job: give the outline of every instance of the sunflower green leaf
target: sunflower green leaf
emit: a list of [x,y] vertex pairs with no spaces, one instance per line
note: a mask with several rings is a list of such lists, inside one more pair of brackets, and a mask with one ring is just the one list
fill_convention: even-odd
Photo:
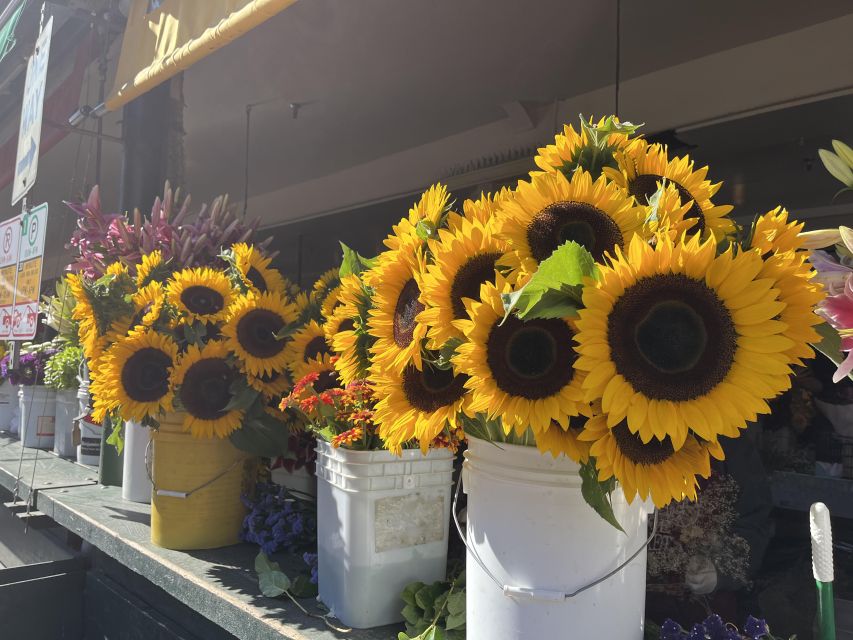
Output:
[[264,596],[274,598],[286,593],[291,588],[292,584],[289,578],[281,569],[279,564],[272,561],[261,551],[255,559],[255,570],[258,576],[259,586],[261,591]]
[[340,241],[340,243],[343,253],[343,257],[339,272],[339,277],[342,278],[349,275],[361,275],[361,273],[375,266],[376,258],[366,258]]
[[581,465],[580,474],[582,481],[581,489],[584,500],[607,522],[624,533],[624,530],[616,518],[612,508],[611,495],[616,486],[613,478],[603,482],[598,479],[598,473],[594,462],[591,458],[589,461]]

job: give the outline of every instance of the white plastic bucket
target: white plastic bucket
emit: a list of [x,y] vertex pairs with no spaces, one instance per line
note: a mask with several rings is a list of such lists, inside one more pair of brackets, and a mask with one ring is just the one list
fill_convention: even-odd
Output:
[[100,461],[100,457],[102,426],[93,422],[89,415],[79,418],[80,438],[80,442],[77,447],[77,463],[98,467]]
[[76,456],[76,444],[74,438],[74,422],[78,414],[77,389],[72,390],[58,390],[55,395],[56,407],[54,450],[57,455],[67,458],[72,458]]
[[273,483],[286,488],[299,494],[304,494],[317,497],[317,479],[315,475],[310,473],[304,466],[291,472],[282,467],[271,470],[271,479]]
[[[18,404],[17,389],[13,387],[8,380],[4,380],[0,386],[0,430],[7,430],[12,431],[12,422],[15,415]],[[14,431],[17,432],[17,424],[16,427]]]
[[[539,638],[641,640],[643,635],[646,576],[646,554],[645,550],[614,576],[572,598],[561,598],[560,594],[571,593],[607,575],[643,546],[647,537],[647,506],[637,499],[629,506],[618,489],[612,496],[614,513],[628,535],[620,532],[597,515],[582,497],[578,465],[564,456],[557,459],[540,453],[536,448],[494,443],[470,438],[463,470],[463,484],[467,496],[466,627],[468,640],[530,640]],[[507,595],[503,587],[539,590],[536,594]],[[500,586],[484,572],[473,555],[477,556],[502,585]]]
[[28,386],[21,385],[18,393],[20,408],[20,438],[23,446],[45,449],[52,449],[54,445],[55,421],[56,404],[55,399],[55,391],[42,385]]
[[125,422],[124,431],[124,446],[122,496],[125,500],[147,504],[151,502],[152,485],[146,467],[146,451],[150,438],[150,430],[136,422]]
[[355,451],[332,447],[327,442],[318,440],[317,450],[318,566],[319,598],[343,624],[356,628],[369,628],[399,622],[404,604],[399,596],[403,588],[412,581],[434,582],[445,578],[451,496],[453,454],[446,450],[432,450],[424,457],[419,450],[405,450],[400,458],[386,451]]

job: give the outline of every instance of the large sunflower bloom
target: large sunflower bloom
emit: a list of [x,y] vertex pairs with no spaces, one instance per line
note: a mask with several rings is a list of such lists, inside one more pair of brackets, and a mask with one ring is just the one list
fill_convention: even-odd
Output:
[[215,322],[224,319],[233,296],[231,283],[226,275],[207,267],[185,269],[176,273],[166,286],[166,296],[168,302],[190,321]]
[[452,212],[448,214],[447,221],[447,228],[454,233],[459,227],[463,221],[474,222],[478,222],[485,226],[489,224],[504,201],[511,197],[512,191],[506,187],[502,187],[498,192],[491,194],[484,193],[476,200],[466,199],[463,203],[463,215]]
[[795,220],[789,220],[789,212],[784,207],[776,207],[757,218],[753,226],[750,247],[759,250],[762,255],[772,252],[780,253],[791,251],[798,251],[804,247],[805,239],[799,235],[804,228],[804,224]]
[[98,326],[96,314],[85,285],[84,277],[78,274],[68,274],[66,278],[69,288],[75,300],[75,305],[72,312],[72,317],[78,324],[78,336],[85,355],[90,364],[95,362],[102,356],[105,345],[103,338],[104,331]]
[[294,333],[285,350],[287,366],[294,378],[298,380],[304,376],[303,370],[305,365],[310,361],[323,358],[327,361],[333,352],[327,343],[323,327],[316,320],[310,320],[307,324]]
[[702,242],[697,235],[675,244],[667,235],[659,235],[654,249],[637,236],[625,254],[618,250],[610,266],[600,267],[598,281],[585,288],[578,326],[576,368],[589,372],[583,384],[589,401],[599,400],[611,428],[626,419],[631,432],[639,434],[643,442],[670,439],[675,450],[682,448],[691,430],[704,440],[716,441],[718,435],[736,436],[747,420],[770,411],[766,401],[790,386],[790,370],[784,352],[795,344],[783,334],[785,324],[774,319],[786,308],[771,280],[759,277],[764,263],[755,251],[735,253],[731,247],[717,258],[713,238]]
[[453,321],[467,318],[464,300],[479,300],[481,284],[494,281],[496,276],[496,262],[508,249],[507,243],[493,236],[489,228],[480,223],[463,220],[454,230],[439,230],[437,239],[430,241],[429,246],[433,259],[422,279],[423,285],[420,300],[426,308],[418,317],[419,321],[429,327],[430,348],[438,350],[451,339],[463,337],[461,331],[453,325]]
[[261,294],[269,292],[285,295],[287,294],[287,283],[278,271],[270,266],[272,259],[264,256],[254,246],[243,243],[238,243],[233,245],[231,250],[235,267],[242,281],[250,291]]
[[602,261],[605,253],[617,247],[625,247],[634,235],[642,232],[646,209],[635,205],[628,195],[603,176],[594,181],[587,172],[578,169],[570,179],[560,173],[542,173],[532,176],[531,182],[520,182],[512,198],[503,202],[495,222],[496,235],[509,243],[512,251],[500,260],[500,264],[529,275],[561,245],[568,241],[574,241],[584,246],[598,263]]
[[287,304],[281,295],[273,293],[266,293],[259,295],[250,293],[246,295],[238,296],[228,310],[227,321],[222,330],[222,334],[228,346],[240,359],[246,372],[255,376],[270,375],[277,371],[283,371],[287,364],[287,342],[277,336],[286,326],[296,320],[296,313],[293,305]]
[[627,424],[623,421],[612,427],[608,427],[604,416],[595,416],[588,421],[580,439],[591,443],[590,455],[595,457],[599,480],[603,481],[615,477],[620,484],[629,504],[638,496],[645,501],[650,495],[656,507],[664,507],[673,500],[679,501],[685,498],[696,500],[697,476],[708,478],[710,474],[710,460],[707,448],[702,447],[694,436],[689,436],[680,448],[676,449],[668,436],[663,440],[653,439],[646,443],[628,428]]
[[160,250],[156,250],[142,256],[140,263],[136,268],[136,284],[139,289],[143,288],[152,282],[156,281],[160,282],[165,279],[170,275],[170,271],[166,263],[163,259],[162,254]]
[[448,426],[454,430],[457,426],[457,416],[460,411],[465,411],[470,398],[465,386],[468,376],[455,374],[452,370],[435,368],[427,364],[420,370],[410,364],[399,374],[390,369],[369,377],[377,397],[381,398],[376,407],[374,418],[379,427],[379,433],[388,448],[393,451],[399,451],[406,442],[415,439],[419,441],[422,451],[426,452],[434,439]]
[[506,282],[499,275],[496,286],[490,283],[482,285],[480,301],[468,301],[466,305],[470,319],[456,321],[456,325],[464,334],[467,342],[459,346],[452,360],[456,370],[469,376],[465,386],[473,392],[469,412],[486,414],[489,418],[500,417],[506,434],[512,429],[521,435],[529,426],[536,434],[551,427],[552,421],[567,429],[569,417],[579,414],[583,394],[581,386],[582,376],[573,366],[576,357],[572,345],[575,333],[568,321],[561,319],[536,319],[525,322],[511,314],[505,321],[501,292],[509,290]]
[[244,411],[226,408],[233,396],[231,386],[240,374],[228,363],[229,349],[223,342],[213,341],[200,348],[196,345],[191,345],[172,374],[172,386],[178,390],[177,395],[181,405],[186,414],[183,425],[184,430],[191,432],[194,437],[217,438],[225,438],[241,426]]
[[373,307],[369,310],[368,331],[377,340],[371,348],[373,366],[389,367],[399,374],[412,361],[419,370],[422,365],[421,344],[426,335],[427,327],[416,319],[424,307],[420,300],[422,274],[425,268],[425,260],[419,243],[410,240],[399,245],[398,249],[384,252],[379,257],[375,266],[364,274],[365,283],[373,289]]
[[132,295],[131,300],[134,306],[134,313],[129,322],[129,332],[140,330],[144,331],[154,325],[160,318],[165,302],[165,289],[159,281],[152,281]]
[[726,216],[734,209],[731,205],[714,205],[710,200],[719,190],[721,183],[712,184],[707,178],[708,166],[694,171],[694,164],[688,156],[669,159],[666,147],[660,144],[650,144],[641,138],[637,138],[615,155],[620,165],[619,170],[605,168],[605,174],[618,185],[636,198],[639,205],[645,205],[659,188],[664,179],[675,184],[683,202],[693,201],[693,205],[687,217],[698,220],[693,230],[702,234],[703,239],[712,236],[719,242],[736,231],[734,222]]
[[156,416],[159,412],[171,410],[173,393],[169,384],[170,376],[178,357],[178,346],[170,337],[154,332],[133,334],[114,343],[101,359],[96,377],[100,380],[94,391],[100,403],[119,410],[123,420],[140,421],[147,416]]
[[554,421],[548,428],[535,434],[536,447],[542,452],[551,454],[554,458],[564,455],[577,462],[584,464],[589,460],[590,443],[581,439],[580,436],[588,419],[584,414],[589,412],[582,405],[581,410],[582,415],[570,417],[568,423],[565,427]]

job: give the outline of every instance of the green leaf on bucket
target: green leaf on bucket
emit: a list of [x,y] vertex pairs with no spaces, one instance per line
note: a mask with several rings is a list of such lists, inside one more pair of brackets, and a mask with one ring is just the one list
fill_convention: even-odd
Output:
[[611,500],[611,494],[615,487],[615,481],[611,479],[603,482],[599,480],[594,460],[590,459],[587,463],[581,465],[580,474],[582,481],[582,495],[585,501],[607,522],[624,533],[624,530],[617,520],[613,511]]
[[109,436],[107,437],[106,442],[116,447],[118,455],[122,454],[124,444],[123,433],[124,421],[118,420],[112,424],[112,428]]
[[259,586],[263,596],[275,598],[287,592],[291,587],[291,581],[281,569],[278,563],[270,561],[266,554],[260,552],[255,560],[255,569],[258,576]]

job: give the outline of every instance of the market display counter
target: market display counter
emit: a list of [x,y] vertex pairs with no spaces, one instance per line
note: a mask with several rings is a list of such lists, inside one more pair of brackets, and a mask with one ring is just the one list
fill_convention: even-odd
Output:
[[[97,471],[40,451],[36,460],[35,450],[25,449],[19,492],[25,499],[35,489],[33,508],[90,543],[111,558],[163,589],[178,601],[238,638],[308,640],[331,640],[344,637],[356,640],[396,640],[401,625],[363,631],[358,629],[345,634],[329,630],[322,620],[304,615],[291,602],[263,597],[260,593],[253,567],[257,548],[250,545],[240,545],[208,551],[180,552],[156,547],[150,541],[150,506],[122,500],[120,488],[96,485]],[[20,443],[6,434],[0,434],[0,486],[13,491],[21,457]],[[317,610],[315,602],[308,600],[301,602],[310,610]]]

